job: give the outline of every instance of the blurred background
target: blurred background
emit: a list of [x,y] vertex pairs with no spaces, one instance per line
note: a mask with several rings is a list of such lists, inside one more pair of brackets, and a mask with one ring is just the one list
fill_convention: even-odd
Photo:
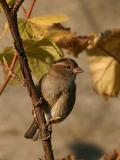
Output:
[[[53,149],[56,157],[64,157],[71,153],[76,155],[77,159],[94,160],[100,159],[102,155],[106,152],[112,151],[116,149],[120,149],[120,137],[119,139],[120,131],[120,97],[116,98],[110,99],[106,101],[101,97],[94,92],[92,88],[92,82],[91,77],[88,66],[87,58],[84,52],[76,60],[83,69],[84,73],[78,76],[76,81],[77,85],[77,97],[74,109],[70,116],[62,123],[57,125],[54,125],[53,130]],[[41,155],[43,154],[40,140],[36,142],[31,141],[24,138],[24,134],[32,120],[31,108],[32,108],[31,102],[29,97],[25,88],[21,86],[14,87],[8,86],[0,98],[0,160],[34,160],[38,160]],[[107,29],[119,28],[120,24],[120,0],[96,0],[92,1],[86,0],[50,0],[46,1],[42,0],[38,0],[34,8],[32,16],[35,16],[49,14],[53,13],[58,14],[65,14],[69,16],[70,20],[64,24],[71,28],[73,32],[77,32],[77,34],[82,35],[86,35],[93,32],[101,32]],[[7,35],[6,39],[0,40],[0,51],[6,46],[12,44],[11,36]],[[0,14],[0,34],[2,31],[4,26],[5,18],[4,14]],[[32,0],[26,1],[25,5],[27,8]],[[0,85],[2,84],[2,80],[0,80]],[[2,75],[0,72],[0,78]],[[19,13],[23,14],[22,12]]]

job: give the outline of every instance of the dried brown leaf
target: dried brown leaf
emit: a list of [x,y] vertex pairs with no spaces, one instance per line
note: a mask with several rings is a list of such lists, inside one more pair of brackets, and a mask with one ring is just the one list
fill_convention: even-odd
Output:
[[93,78],[94,86],[95,90],[100,94],[106,97],[110,97],[109,96],[113,97],[117,96],[120,90],[120,29],[116,29],[114,30],[109,30],[97,35],[94,35],[94,39],[93,41],[88,47],[87,54],[88,52],[88,59]]

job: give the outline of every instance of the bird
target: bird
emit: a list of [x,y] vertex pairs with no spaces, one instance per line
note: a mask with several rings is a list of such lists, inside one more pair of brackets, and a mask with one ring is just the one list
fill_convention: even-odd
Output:
[[[38,92],[43,96],[44,102],[42,106],[44,112],[45,118],[47,122],[52,124],[61,122],[68,117],[68,116],[71,112],[74,106],[76,97],[76,86],[75,82],[76,76],[78,73],[82,73],[83,71],[78,65],[72,58],[60,58],[52,63],[49,68],[47,73],[42,76],[36,87]],[[37,132],[38,128],[37,124],[35,120],[34,119],[31,125],[25,134],[24,137],[29,139],[33,139],[33,138]]]

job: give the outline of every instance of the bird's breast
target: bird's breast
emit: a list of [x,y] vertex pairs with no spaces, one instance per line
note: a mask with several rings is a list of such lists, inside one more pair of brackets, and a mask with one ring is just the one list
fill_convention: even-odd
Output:
[[60,95],[61,91],[61,87],[60,84],[56,78],[56,80],[51,77],[47,76],[42,80],[41,87],[41,91],[44,98],[48,103],[50,106],[54,105],[55,104],[57,100]]
[[73,84],[72,83],[65,80],[65,79],[53,77],[48,75],[46,75],[43,79],[41,83],[41,91],[44,98],[46,100],[50,106],[53,106],[57,101],[61,94],[67,92],[65,93],[69,92],[70,89]]

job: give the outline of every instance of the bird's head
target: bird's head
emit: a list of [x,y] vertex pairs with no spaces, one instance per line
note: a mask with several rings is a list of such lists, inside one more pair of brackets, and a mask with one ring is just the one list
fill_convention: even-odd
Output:
[[65,79],[67,79],[71,77],[76,77],[76,74],[80,73],[84,72],[83,71],[73,59],[69,58],[62,58],[58,60],[53,63],[50,67],[49,72],[51,72],[59,75],[65,77]]

